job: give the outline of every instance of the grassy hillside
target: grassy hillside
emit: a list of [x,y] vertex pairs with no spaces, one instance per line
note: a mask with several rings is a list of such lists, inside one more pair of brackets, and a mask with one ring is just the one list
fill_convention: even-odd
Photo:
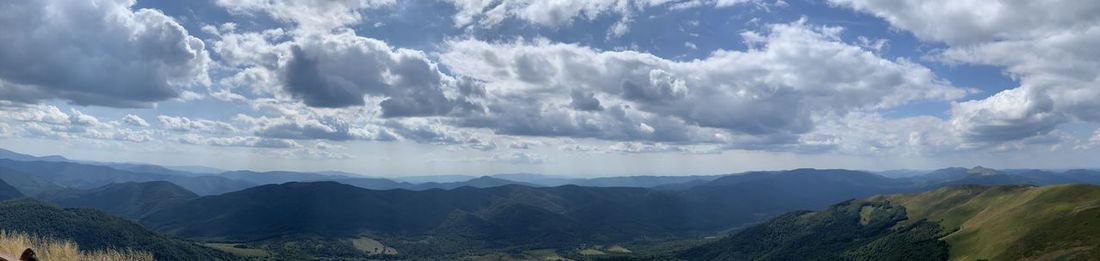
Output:
[[36,236],[23,233],[13,233],[0,230],[0,255],[2,255],[14,258],[18,258],[24,250],[29,248],[33,250],[38,260],[47,261],[67,261],[71,260],[94,261],[115,261],[119,260],[142,261],[150,261],[154,260],[154,256],[150,252],[137,251],[125,249],[110,249],[94,251],[87,251],[83,250],[75,243],[71,241]]
[[690,260],[1096,260],[1100,255],[1100,185],[1055,185],[1039,187],[1028,185],[989,186],[967,185],[940,189],[922,193],[886,195],[845,202],[818,212],[801,211],[789,213],[759,225],[748,228],[722,240],[678,252],[674,258]]
[[1100,186],[1088,185],[1055,185],[1042,187],[1028,186],[1000,186],[994,187],[974,186],[952,187],[919,194],[886,196],[875,198],[899,204],[910,210],[911,219],[927,219],[955,231],[943,239],[951,245],[951,260],[1018,260],[1028,258],[1051,260],[1068,260],[1100,257]]
[[681,190],[680,194],[698,206],[691,209],[692,223],[698,223],[702,227],[720,227],[725,224],[744,224],[763,221],[793,210],[814,210],[821,209],[840,201],[857,198],[862,198],[878,194],[916,191],[909,184],[861,171],[819,169],[798,169],[789,171],[773,172],[752,172],[740,175],[725,176],[700,185]]
[[81,250],[90,251],[113,249],[131,249],[151,253],[159,260],[224,260],[234,258],[228,254],[188,242],[175,239],[147,230],[140,225],[93,209],[62,209],[31,199],[17,199],[0,202],[0,230],[11,232],[23,233],[60,240],[70,240],[81,246]]
[[819,212],[802,211],[789,213],[762,224],[744,230],[719,241],[692,248],[675,255],[675,259],[692,260],[944,260],[947,256],[947,245],[937,238],[944,232],[937,224],[920,221],[902,224],[906,217],[905,209],[882,202],[862,201],[854,200],[838,204]]

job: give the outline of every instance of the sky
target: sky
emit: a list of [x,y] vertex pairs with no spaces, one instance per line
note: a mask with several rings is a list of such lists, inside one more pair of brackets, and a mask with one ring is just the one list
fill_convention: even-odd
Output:
[[9,0],[0,5],[0,148],[38,155],[59,155],[82,160],[207,166],[225,169],[321,171],[336,170],[376,176],[409,176],[443,174],[539,173],[576,176],[721,174],[742,171],[809,167],[878,170],[980,165],[1001,168],[1100,168],[1100,59],[1100,1],[1042,0],[554,0],[204,0],[186,1],[118,0]]

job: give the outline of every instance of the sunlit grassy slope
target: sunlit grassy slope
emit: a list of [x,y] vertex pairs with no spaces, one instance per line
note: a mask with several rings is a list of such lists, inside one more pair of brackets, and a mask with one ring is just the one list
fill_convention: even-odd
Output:
[[709,243],[677,253],[673,260],[964,260],[1098,260],[1100,256],[1100,185],[1058,185],[1041,187],[1022,185],[1007,186],[956,186],[922,193],[876,196],[867,199],[846,201],[817,212],[804,211],[792,212],[736,233],[722,240]]
[[0,231],[0,253],[12,257],[18,257],[25,249],[30,248],[35,251],[39,260],[48,261],[56,260],[63,261],[73,260],[92,261],[145,260],[154,260],[153,254],[146,252],[123,250],[81,251],[77,245],[70,241],[41,237],[20,233],[12,233],[5,231]]
[[871,200],[886,200],[906,207],[911,221],[926,219],[940,224],[950,234],[944,238],[950,246],[950,256],[952,260],[977,260],[981,259],[998,260],[1086,260],[1100,256],[1100,186],[1086,185],[1059,185],[1042,187],[1028,186],[969,186],[945,188],[925,193],[876,197]]

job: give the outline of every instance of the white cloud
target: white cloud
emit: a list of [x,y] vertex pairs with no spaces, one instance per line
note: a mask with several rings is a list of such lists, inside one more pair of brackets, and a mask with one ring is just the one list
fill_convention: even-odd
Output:
[[545,163],[548,159],[545,157],[537,154],[522,152],[514,152],[509,154],[497,154],[486,160],[486,161],[500,163],[512,164],[516,164],[535,165]]
[[153,140],[151,130],[137,130],[126,128],[121,128],[117,122],[106,123],[93,116],[82,112],[73,108],[67,113],[55,106],[49,105],[36,104],[34,105],[0,106],[0,122],[16,122],[15,126],[5,130],[4,134],[8,136],[39,138],[113,140],[136,142],[144,142]]
[[898,155],[915,156],[940,155],[961,149],[959,137],[953,133],[950,123],[938,118],[930,116],[919,116],[903,118],[888,118],[876,113],[853,113],[842,117],[831,117],[823,121],[821,125],[813,132],[800,137],[799,145],[789,148],[793,151],[812,152],[837,152],[850,155]]
[[318,142],[314,144],[314,148],[318,149],[319,150],[326,150],[341,149],[345,149],[346,147],[341,145],[328,143],[329,142],[325,142],[321,141],[323,142]]
[[952,44],[968,44],[988,42],[1000,40],[1041,37],[1049,33],[1081,27],[1085,21],[1095,21],[1100,14],[1100,3],[1092,1],[1056,0],[1020,1],[1002,0],[908,0],[886,1],[861,0],[830,0],[831,3],[870,13],[882,18],[895,26],[912,32],[917,36],[923,39],[946,42]]
[[608,152],[629,153],[659,153],[672,152],[688,154],[708,154],[719,153],[724,149],[720,146],[716,145],[672,145],[664,143],[650,143],[628,142],[618,142],[607,147]]
[[[467,96],[479,94],[479,87],[473,82],[451,77],[439,71],[438,66],[421,51],[392,47],[380,40],[358,36],[351,30],[346,28],[324,33],[308,33],[287,37],[278,30],[269,30],[259,33],[223,34],[220,40],[214,43],[214,50],[224,57],[227,65],[242,68],[234,75],[221,83],[231,86],[250,86],[255,94],[271,93],[278,97],[299,99],[309,106],[327,108],[358,106],[377,106],[381,111],[383,117],[409,117],[443,115],[481,109],[479,105],[469,100]],[[377,104],[367,104],[366,100],[371,97],[384,98]]]
[[345,153],[325,151],[325,150],[306,148],[297,148],[289,150],[278,150],[270,152],[281,158],[303,160],[301,159],[314,160],[332,160],[349,159],[354,158],[352,155]]
[[[668,60],[645,53],[600,51],[572,44],[551,43],[545,40],[491,43],[474,40],[452,41],[440,61],[457,74],[486,82],[490,111],[485,117],[467,117],[464,126],[490,128],[501,134],[547,136],[590,137],[613,140],[685,141],[698,142],[728,142],[793,141],[791,136],[809,132],[814,129],[815,118],[890,108],[916,100],[950,100],[962,97],[967,91],[957,88],[938,78],[927,68],[904,59],[888,60],[862,48],[839,41],[837,36],[842,28],[809,26],[801,22],[773,25],[767,33],[745,32],[745,38],[757,47],[744,51],[717,51],[705,59],[682,62]],[[602,111],[578,110],[562,105],[572,103],[578,90],[595,94],[579,96],[593,99],[607,109]]]
[[440,72],[435,64],[423,52],[399,48],[392,48],[383,41],[357,36],[349,29],[332,34],[310,35],[297,40],[291,51],[290,59],[279,69],[284,90],[311,106],[320,107],[340,107],[364,105],[364,95],[387,97],[379,104],[383,117],[395,117],[445,115],[453,112],[478,108],[459,96],[462,83]]
[[1100,80],[1095,77],[1100,71],[1100,37],[1100,2],[1056,0],[1032,1],[980,1],[976,0],[896,1],[831,0],[836,4],[849,7],[881,17],[896,27],[910,31],[923,40],[946,43],[950,47],[932,54],[932,58],[948,63],[958,63],[991,65],[1003,68],[1008,75],[1019,80],[1020,85],[983,99],[958,103],[952,110],[953,124],[967,137],[968,142],[993,144],[1026,139],[1047,134],[1060,125],[1074,120],[1100,122]]
[[321,1],[299,0],[216,0],[217,5],[227,8],[231,13],[244,14],[249,14],[258,12],[267,14],[276,19],[296,23],[299,29],[314,30],[325,30],[357,23],[362,20],[360,10],[371,8],[376,8],[393,4],[394,0],[331,0]]
[[1,122],[0,123],[0,138],[13,137],[14,135],[14,131],[7,123]]
[[130,114],[128,114],[123,117],[123,121],[128,124],[137,127],[149,127],[150,125],[142,118],[136,115]]
[[186,117],[182,117],[159,115],[157,118],[159,122],[164,129],[176,131],[187,132],[225,133],[234,133],[238,131],[237,128],[230,124],[225,122],[202,119],[193,119]]
[[371,139],[362,133],[368,133],[353,127],[349,122],[337,117],[330,117],[320,116],[312,117],[308,116],[295,118],[287,117],[281,117],[271,118],[263,116],[259,117],[253,117],[245,115],[238,115],[236,120],[247,122],[251,124],[257,136],[286,139],[298,139],[303,140],[314,139],[338,141],[343,141],[355,139]]
[[765,8],[786,5],[777,0],[775,4],[767,4],[760,0],[570,0],[554,1],[532,0],[503,0],[499,1],[485,0],[447,0],[454,5],[457,10],[452,20],[455,26],[461,28],[473,25],[481,27],[493,27],[504,22],[508,19],[515,19],[543,27],[556,28],[571,24],[577,20],[593,20],[606,15],[614,15],[619,16],[619,20],[608,29],[608,37],[615,37],[621,36],[630,30],[629,25],[633,22],[633,18],[646,9],[658,7],[665,7],[671,10],[678,10],[706,6],[716,8],[728,7],[751,2]]
[[177,99],[184,102],[198,100],[205,98],[205,96],[201,94],[191,91],[183,90],[185,91],[180,92],[179,96]]
[[147,107],[152,103],[180,96],[182,86],[208,83],[207,68],[208,57],[202,41],[190,35],[179,23],[159,11],[150,9],[130,10],[135,1],[103,0],[75,1],[45,0],[16,0],[5,3],[0,19],[0,69],[0,99],[27,102],[53,98],[64,99],[77,104],[122,107]]
[[1048,133],[1067,120],[1063,115],[1055,111],[1055,101],[1045,93],[1034,91],[1029,88],[1021,87],[1000,92],[986,99],[969,101],[956,104],[952,109],[952,125],[971,143],[996,143],[1007,141],[1017,140]]
[[228,147],[246,147],[269,148],[279,149],[288,148],[297,148],[302,146],[296,142],[289,140],[264,138],[249,136],[231,136],[227,137],[209,136],[203,136],[195,134],[185,134],[176,141],[186,144],[215,146]]

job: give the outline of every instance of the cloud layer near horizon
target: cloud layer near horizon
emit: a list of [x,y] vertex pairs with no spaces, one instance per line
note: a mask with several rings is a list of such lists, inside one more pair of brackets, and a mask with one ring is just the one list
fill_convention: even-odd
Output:
[[[555,160],[533,151],[570,154],[603,153],[711,154],[734,150],[812,154],[833,153],[866,157],[913,156],[1020,150],[1090,150],[1096,142],[1096,123],[1100,123],[1100,50],[1100,4],[1055,0],[1027,4],[1008,1],[897,1],[834,0],[812,8],[849,16],[868,14],[891,29],[878,34],[816,20],[812,14],[787,14],[788,2],[755,0],[730,1],[616,0],[584,1],[438,1],[442,9],[408,10],[420,6],[394,1],[257,1],[219,0],[202,7],[224,13],[226,17],[170,16],[167,12],[132,1],[17,0],[0,14],[0,110],[0,137],[11,139],[50,139],[252,148],[268,156],[308,159],[348,159],[361,154],[345,145],[360,142],[411,144],[488,154],[471,158],[512,165],[539,165]],[[420,24],[377,13],[433,12],[444,18],[437,41],[410,44],[408,34],[386,28]],[[998,87],[954,84],[947,69],[957,66],[993,66],[1017,85]],[[708,26],[731,25],[730,21],[707,16],[706,12],[740,12],[750,16],[726,37],[703,31]],[[673,16],[678,25],[661,30],[634,28],[634,24]],[[640,39],[635,34],[677,41],[617,43],[623,39]],[[599,37],[576,40],[560,34],[579,30]],[[931,45],[901,52],[890,47]],[[666,55],[675,48],[690,56]]]

